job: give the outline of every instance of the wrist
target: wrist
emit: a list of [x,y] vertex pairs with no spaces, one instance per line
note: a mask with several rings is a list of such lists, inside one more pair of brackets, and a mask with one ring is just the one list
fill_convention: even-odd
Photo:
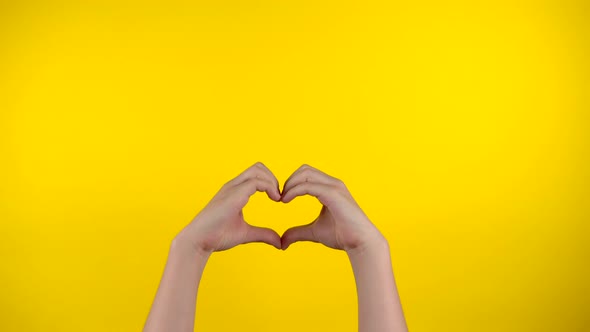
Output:
[[346,250],[347,255],[351,258],[353,258],[370,255],[376,255],[384,253],[389,253],[389,244],[386,238],[375,228],[375,231],[365,238],[360,244],[353,248]]
[[197,258],[208,259],[212,252],[203,249],[203,247],[186,237],[182,231],[171,241],[170,251],[183,255],[186,255]]

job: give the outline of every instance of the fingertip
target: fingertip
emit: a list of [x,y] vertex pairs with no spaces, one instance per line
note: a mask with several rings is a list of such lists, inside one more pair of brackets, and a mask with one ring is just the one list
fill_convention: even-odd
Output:
[[283,236],[281,238],[281,249],[284,250],[286,249],[286,244],[285,246],[284,239],[283,240],[284,233]]
[[275,233],[277,235],[273,237],[272,245],[277,249],[282,249],[280,236],[279,235]]
[[279,202],[281,198],[280,194],[279,194],[275,192],[269,193],[271,192],[267,193],[267,196],[272,200],[276,202]]
[[278,249],[281,249],[281,237],[275,232],[272,237],[270,244],[272,244],[272,246]]
[[281,249],[284,250],[285,250],[290,246],[291,242],[289,239],[289,230],[287,230],[281,237]]
[[275,231],[275,247],[280,250],[282,250],[282,240],[281,236],[277,233]]
[[279,250],[283,249],[282,248],[281,244],[280,239],[278,241],[274,239],[272,240],[266,241],[262,241],[274,247]]

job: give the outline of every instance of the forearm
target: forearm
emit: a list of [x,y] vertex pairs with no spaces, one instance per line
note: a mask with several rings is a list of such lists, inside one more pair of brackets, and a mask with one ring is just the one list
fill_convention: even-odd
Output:
[[359,250],[348,252],[355,278],[358,298],[358,310],[359,332],[396,332],[407,331],[407,328],[393,274],[388,242],[383,237],[379,237],[375,241]]
[[195,310],[197,293],[200,280],[207,261],[209,257],[209,253],[195,251],[195,250],[177,238],[172,241],[167,262],[162,278],[143,331],[146,332],[164,331],[175,332],[194,331],[194,326]]

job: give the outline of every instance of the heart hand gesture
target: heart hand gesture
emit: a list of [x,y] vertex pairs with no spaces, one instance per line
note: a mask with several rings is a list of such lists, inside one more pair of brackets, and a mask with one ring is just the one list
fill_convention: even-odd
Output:
[[[176,237],[172,243],[168,260],[160,285],[144,328],[144,332],[167,331],[190,331],[194,330],[195,302],[201,277],[206,263],[212,252],[226,250],[240,244],[255,242],[263,242],[284,250],[294,243],[300,241],[319,242],[330,248],[345,250],[349,257],[357,285],[359,316],[359,331],[385,331],[408,332],[392,272],[388,243],[355,201],[343,182],[308,165],[304,165],[294,172],[286,182],[281,195],[277,179],[267,167],[260,163],[256,163],[238,176],[225,184],[198,215]],[[323,205],[319,216],[309,224],[288,229],[281,238],[273,229],[249,225],[244,219],[242,210],[251,196],[258,191],[265,192],[274,201],[288,203],[298,196],[309,195],[316,197]]]
[[323,205],[319,215],[311,224],[290,228],[282,235],[282,249],[289,247],[292,243],[300,241],[309,241],[321,243],[328,247],[348,251],[354,251],[363,250],[365,245],[370,243],[375,239],[381,239],[381,234],[370,221],[353,198],[344,183],[340,180],[324,173],[319,170],[307,165],[303,165],[293,173],[284,186],[281,201],[287,203],[298,196],[309,195],[316,197]]

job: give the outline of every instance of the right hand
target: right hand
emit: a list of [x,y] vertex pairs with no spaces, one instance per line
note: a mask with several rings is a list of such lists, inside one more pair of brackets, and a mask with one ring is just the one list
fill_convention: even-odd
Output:
[[182,243],[187,243],[196,251],[208,254],[214,251],[221,251],[229,249],[240,244],[255,242],[262,242],[280,249],[280,236],[272,229],[250,225],[244,219],[242,210],[249,200],[250,196],[257,192],[266,192],[270,199],[279,202],[280,196],[277,179],[266,166],[259,162],[250,167],[238,176],[225,184],[198,215],[175,237]]
[[303,165],[295,171],[285,183],[281,197],[281,202],[288,203],[297,196],[308,195],[316,197],[323,205],[319,215],[311,224],[290,228],[284,233],[281,239],[281,246],[283,251],[293,243],[301,241],[319,242],[330,248],[344,250],[348,253],[362,251],[367,247],[376,243],[381,243],[386,240],[371,222],[354,199],[343,182],[308,165]]

